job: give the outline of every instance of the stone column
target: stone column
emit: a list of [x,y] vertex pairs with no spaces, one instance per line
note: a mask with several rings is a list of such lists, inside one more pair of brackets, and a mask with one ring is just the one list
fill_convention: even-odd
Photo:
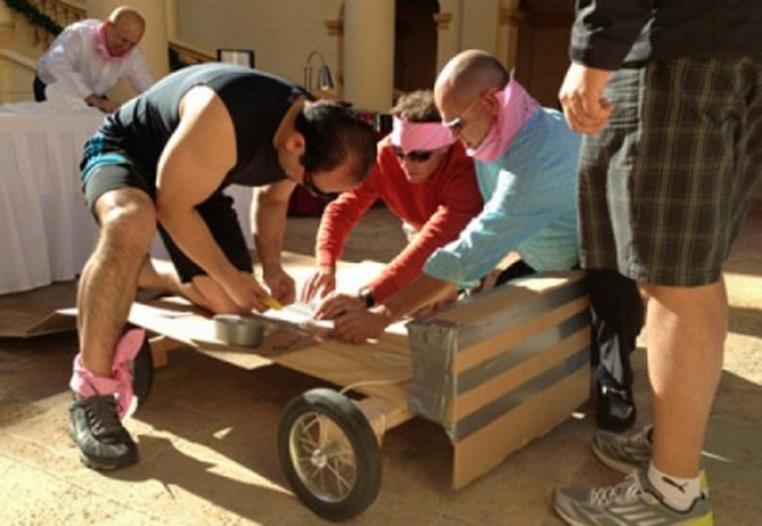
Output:
[[518,41],[518,30],[519,28],[516,17],[519,0],[500,0],[498,23],[497,43],[496,56],[505,67],[510,70],[516,66],[516,61]]
[[437,29],[437,71],[439,72],[450,59],[462,49],[460,40],[461,36],[462,12],[462,0],[439,0],[440,12],[434,15]]
[[[164,0],[130,0],[129,5],[142,13],[146,21],[146,30],[139,46],[146,58],[151,72],[157,80],[169,73],[168,56],[168,43],[166,18],[167,10]],[[115,8],[125,4],[124,0],[85,0],[84,5],[88,17],[102,19],[106,19]]]
[[361,109],[385,112],[391,108],[394,80],[395,0],[346,0],[344,7],[344,35],[343,98]]
[[480,49],[494,55],[497,48],[498,0],[463,0],[463,9],[461,39],[461,49]]
[[166,12],[165,16],[166,18],[166,31],[168,40],[172,41],[178,39],[178,17],[179,13],[178,9],[177,0],[165,0]]

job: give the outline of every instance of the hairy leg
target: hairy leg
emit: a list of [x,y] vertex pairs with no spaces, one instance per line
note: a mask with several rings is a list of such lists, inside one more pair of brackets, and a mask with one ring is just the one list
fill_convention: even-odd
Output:
[[647,319],[646,324],[648,348],[649,375],[651,382],[654,414],[653,459],[655,466],[663,472],[682,478],[697,477],[699,472],[699,462],[710,411],[721,374],[724,342],[727,331],[728,307],[724,279],[713,284],[691,288],[640,285],[648,298]]
[[92,373],[102,376],[109,376],[116,344],[120,336],[136,291],[138,274],[155,233],[156,218],[154,206],[149,196],[140,190],[128,188],[111,191],[99,197],[94,209],[100,225],[99,238],[95,249],[85,266],[80,279],[77,298],[80,347],[84,364]]

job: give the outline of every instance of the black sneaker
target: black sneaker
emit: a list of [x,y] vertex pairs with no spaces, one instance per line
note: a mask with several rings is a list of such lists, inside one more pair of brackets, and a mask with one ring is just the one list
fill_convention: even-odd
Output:
[[635,422],[637,417],[637,412],[631,390],[630,388],[615,385],[611,380],[598,380],[596,387],[596,420],[598,428],[618,433],[625,431],[631,428]]
[[110,470],[128,466],[138,462],[138,454],[136,445],[118,418],[116,401],[113,395],[95,395],[86,398],[76,399],[70,404],[70,435],[80,451],[80,458],[83,464],[90,468],[98,470]]

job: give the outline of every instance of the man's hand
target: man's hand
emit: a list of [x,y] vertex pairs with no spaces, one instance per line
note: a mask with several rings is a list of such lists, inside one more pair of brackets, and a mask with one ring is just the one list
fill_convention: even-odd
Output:
[[293,303],[296,296],[296,287],[294,279],[279,266],[271,266],[263,268],[263,276],[265,284],[267,285],[273,298],[274,298],[284,305]]
[[387,326],[391,324],[392,318],[390,314],[382,304],[369,309],[357,309],[349,311],[335,319],[334,325],[335,329],[334,332],[339,339],[353,344],[362,344],[368,339],[377,339],[381,337]]
[[357,296],[344,293],[338,293],[334,292],[324,299],[315,312],[314,319],[336,319],[343,314],[352,311],[365,310],[365,301],[361,298]]
[[104,113],[113,113],[119,108],[119,104],[104,96],[99,95],[95,94],[90,94],[84,99],[87,104],[98,109]]
[[322,299],[327,295],[335,290],[336,286],[335,267],[331,265],[321,265],[318,269],[304,284],[301,291],[300,300],[303,303],[308,303],[315,297]]
[[428,315],[438,311],[457,301],[460,293],[457,288],[453,288],[439,299],[413,312],[412,315],[419,316]]
[[567,72],[559,94],[559,99],[562,105],[567,122],[574,131],[592,135],[597,134],[607,123],[613,109],[609,102],[603,98],[603,90],[609,80],[610,71],[603,70],[572,63]]
[[265,302],[268,296],[267,292],[257,281],[251,273],[243,271],[238,271],[223,283],[220,284],[236,305],[245,311],[254,309],[260,312],[264,312],[269,308]]

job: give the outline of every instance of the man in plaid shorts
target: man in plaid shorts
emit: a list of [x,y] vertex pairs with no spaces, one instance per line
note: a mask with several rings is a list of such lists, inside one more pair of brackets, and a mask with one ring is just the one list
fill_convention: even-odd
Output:
[[593,441],[593,451],[605,464],[631,474],[620,484],[610,488],[556,490],[554,507],[568,524],[712,524],[711,506],[699,462],[711,405],[720,379],[724,341],[727,331],[728,305],[722,270],[762,175],[762,3],[679,0],[668,2],[579,0],[570,49],[572,62],[559,95],[570,127],[586,134],[580,165],[581,260],[585,268],[615,270],[637,281],[647,301],[646,327],[654,425],[630,438],[598,432]]

